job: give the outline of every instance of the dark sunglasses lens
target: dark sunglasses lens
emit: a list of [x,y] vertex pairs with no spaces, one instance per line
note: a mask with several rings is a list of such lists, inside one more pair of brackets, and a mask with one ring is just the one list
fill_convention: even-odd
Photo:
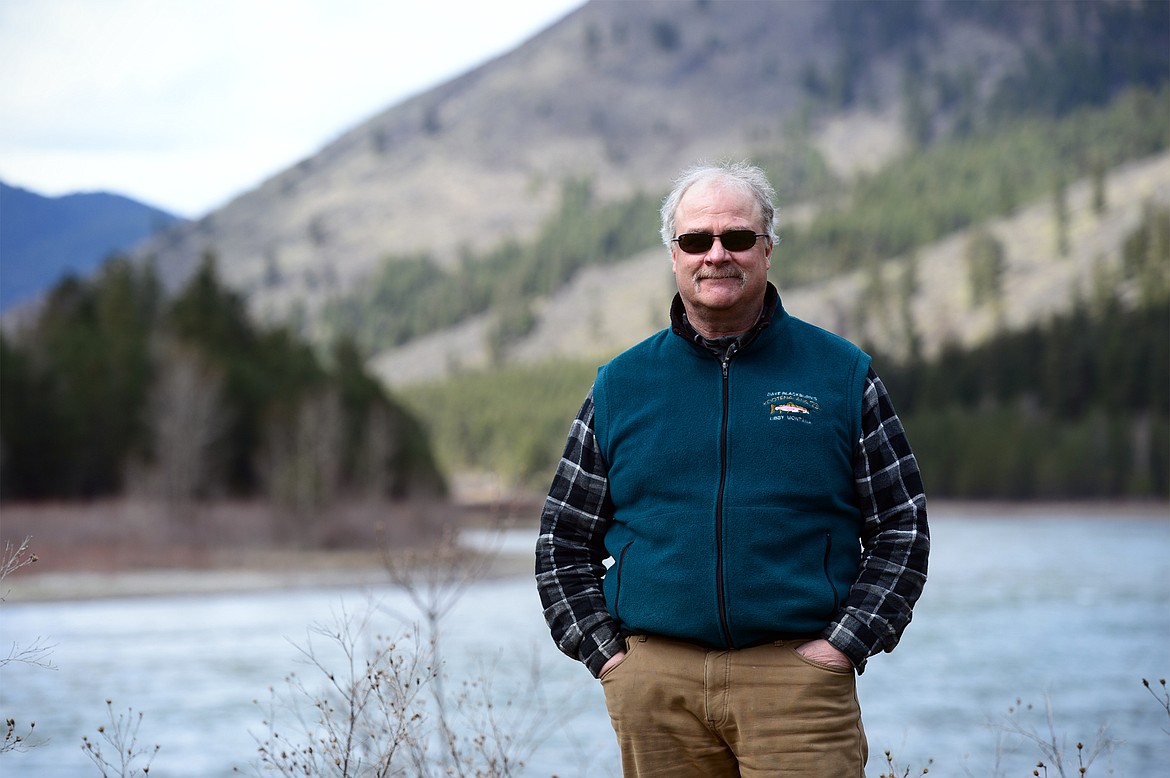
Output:
[[724,248],[729,251],[742,251],[750,248],[754,245],[756,240],[755,233],[749,230],[735,230],[723,233],[720,237],[721,242]]
[[713,244],[713,235],[706,233],[688,233],[678,236],[678,242],[679,246],[685,253],[703,253],[709,250]]

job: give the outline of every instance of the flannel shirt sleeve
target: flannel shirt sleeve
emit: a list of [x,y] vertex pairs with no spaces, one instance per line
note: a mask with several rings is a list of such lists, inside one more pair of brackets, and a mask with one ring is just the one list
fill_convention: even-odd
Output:
[[841,610],[822,634],[825,639],[848,656],[861,673],[869,655],[894,649],[912,616],[912,610],[923,589],[927,573],[929,545],[925,495],[918,465],[884,385],[871,368],[867,377],[862,402],[862,432],[854,457],[855,494],[862,514],[862,553],[859,573]]
[[601,583],[605,572],[604,561],[608,556],[603,543],[613,512],[609,496],[606,464],[599,449],[593,430],[594,407],[591,389],[574,421],[542,511],[540,530],[536,546],[536,581],[545,617],[557,647],[567,655],[582,662],[596,678],[606,661],[625,647],[617,624],[607,610]]

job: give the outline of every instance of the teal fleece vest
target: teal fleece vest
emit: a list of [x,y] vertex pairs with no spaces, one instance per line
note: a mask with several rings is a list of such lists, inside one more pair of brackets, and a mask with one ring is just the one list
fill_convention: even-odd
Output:
[[595,432],[607,464],[614,519],[604,541],[614,561],[603,582],[608,609],[627,634],[650,633],[695,641],[713,647],[747,647],[792,635],[818,635],[837,612],[859,570],[861,518],[853,493],[853,458],[860,434],[862,393],[871,358],[848,341],[788,315],[778,302],[771,324],[724,364],[708,350],[664,329],[600,368],[594,388]]

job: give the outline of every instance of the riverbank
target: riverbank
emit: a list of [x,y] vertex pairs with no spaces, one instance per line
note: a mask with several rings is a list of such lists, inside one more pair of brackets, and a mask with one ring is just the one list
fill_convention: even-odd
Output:
[[[6,602],[219,593],[319,586],[372,586],[391,582],[391,571],[420,563],[465,529],[512,528],[522,515],[535,532],[537,509],[529,505],[449,503],[370,503],[339,506],[314,518],[315,532],[300,544],[287,537],[287,520],[266,504],[253,502],[218,502],[177,514],[165,506],[138,500],[112,500],[89,503],[4,504],[0,509],[0,536],[6,549],[16,550],[24,540],[37,561],[20,567],[0,581],[0,595]],[[495,554],[486,574],[497,575],[520,566],[506,554]],[[455,550],[467,556],[479,552],[464,546]],[[532,571],[529,552],[526,569]]]
[[[222,507],[201,517],[202,527],[225,527],[219,535],[204,532],[201,539],[143,531],[150,513],[141,505],[109,504],[98,506],[16,506],[3,508],[0,525],[5,543],[17,544],[27,536],[37,560],[0,581],[0,598],[9,603],[42,601],[191,595],[317,587],[385,586],[394,583],[394,571],[415,564],[426,564],[435,542],[388,542],[371,528],[367,542],[357,547],[311,550],[272,547],[258,530],[262,517],[255,506]],[[475,538],[458,547],[464,567],[475,566],[483,577],[532,575],[532,548],[537,530],[539,507],[529,502],[497,506],[445,506],[442,519],[446,526],[472,530]],[[953,518],[1045,520],[1073,517],[1137,520],[1170,521],[1170,505],[1159,503],[1013,503],[933,501],[930,505],[931,521],[941,523]],[[492,542],[496,530],[509,532],[531,542],[506,545]],[[432,506],[428,511],[433,521],[438,510]],[[392,511],[406,515],[400,505]]]
[[[241,592],[319,588],[379,587],[395,584],[394,576],[381,554],[373,552],[274,552],[248,555],[233,562],[198,568],[131,569],[116,571],[62,571],[36,572],[34,565],[17,572],[0,583],[0,595],[5,603],[174,596],[195,596]],[[517,575],[532,575],[532,554],[495,553],[485,557],[475,552],[468,552],[468,565],[483,566],[478,575],[484,579]]]

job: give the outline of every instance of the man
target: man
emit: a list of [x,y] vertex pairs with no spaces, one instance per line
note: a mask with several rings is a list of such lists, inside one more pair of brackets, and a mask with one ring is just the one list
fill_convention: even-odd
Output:
[[662,231],[678,286],[669,327],[603,365],[577,416],[542,513],[535,572],[546,619],[559,648],[601,679],[627,776],[794,776],[824,778],[863,776],[867,750],[854,681],[869,656],[897,645],[925,581],[929,543],[923,490],[916,461],[869,357],[847,341],[788,315],[767,275],[774,246],[774,192],[762,170],[743,164],[698,167],[684,173],[662,206]]

